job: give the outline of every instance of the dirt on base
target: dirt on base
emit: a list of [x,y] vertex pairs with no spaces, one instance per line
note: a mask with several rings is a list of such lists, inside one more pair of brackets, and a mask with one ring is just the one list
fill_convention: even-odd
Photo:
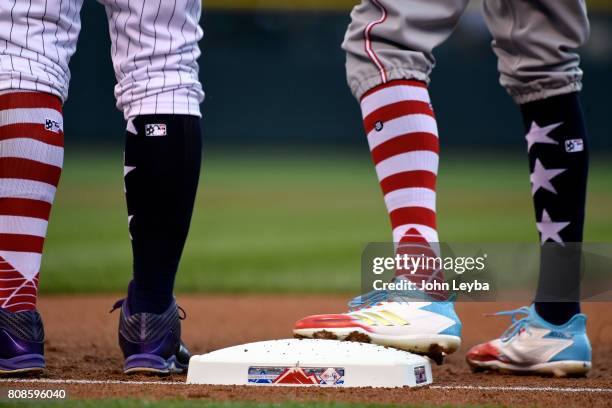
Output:
[[[337,340],[338,336],[335,334],[331,332],[324,330],[319,331],[315,332],[312,334],[312,338],[316,339],[327,340]],[[302,336],[297,335],[297,338],[304,338],[306,337]]]
[[[136,384],[44,383],[31,382],[14,384],[16,388],[66,389],[71,398],[135,397],[149,399],[170,398],[220,400],[284,401],[289,400],[330,402],[334,401],[401,404],[492,404],[534,406],[574,406],[590,407],[612,406],[612,316],[609,303],[594,303],[585,305],[584,310],[589,316],[588,328],[593,347],[593,370],[587,378],[565,379],[502,375],[493,373],[472,373],[464,360],[466,351],[474,344],[499,336],[509,324],[509,319],[484,317],[484,313],[518,307],[520,304],[462,303],[456,306],[463,323],[463,343],[460,351],[448,357],[442,366],[432,365],[435,386],[418,389],[356,389],[201,386],[176,384]],[[117,297],[97,295],[45,297],[39,301],[47,335],[46,350],[48,370],[42,378],[46,381],[67,379],[74,380],[185,381],[184,374],[162,378],[122,375],[122,357],[117,345],[117,331],[118,313],[107,313]],[[183,324],[184,339],[194,353],[199,354],[225,347],[255,341],[292,337],[291,328],[294,322],[305,315],[346,311],[346,298],[337,296],[207,296],[179,296],[179,302],[189,314]],[[527,391],[502,388],[510,386],[517,387],[589,388],[593,390],[560,393],[544,389]],[[484,389],[477,387],[501,387]]]
[[349,341],[365,343],[371,343],[371,338],[367,335],[363,333],[356,331],[352,331],[354,332],[349,333],[347,337],[346,336],[345,341]]

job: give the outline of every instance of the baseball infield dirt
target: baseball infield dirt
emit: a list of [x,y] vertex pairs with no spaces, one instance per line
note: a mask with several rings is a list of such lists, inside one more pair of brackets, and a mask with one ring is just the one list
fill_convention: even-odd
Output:
[[[458,312],[464,324],[463,346],[459,352],[449,357],[444,366],[433,366],[434,386],[420,389],[344,389],[252,387],[189,386],[178,383],[185,380],[184,375],[162,378],[124,376],[121,371],[122,358],[116,344],[118,315],[108,313],[116,297],[105,295],[42,297],[40,307],[46,327],[48,371],[40,382],[19,383],[18,388],[66,388],[72,398],[136,397],[150,399],[169,398],[222,400],[282,401],[287,400],[419,404],[480,404],[570,406],[610,406],[612,402],[612,317],[608,303],[593,303],[583,306],[589,317],[588,328],[594,351],[593,358],[594,369],[587,378],[565,379],[502,375],[489,373],[472,374],[464,361],[466,349],[477,343],[497,336],[509,325],[509,319],[485,317],[484,313],[521,306],[517,304],[467,303],[458,304]],[[185,342],[198,354],[233,345],[255,341],[291,337],[292,322],[307,314],[338,312],[345,310],[346,298],[337,296],[219,295],[179,296],[179,302],[187,311],[188,317],[183,323]],[[153,384],[118,383],[123,380],[138,382],[157,382]],[[55,380],[96,380],[78,382],[60,383]],[[547,387],[573,389],[559,392]]]

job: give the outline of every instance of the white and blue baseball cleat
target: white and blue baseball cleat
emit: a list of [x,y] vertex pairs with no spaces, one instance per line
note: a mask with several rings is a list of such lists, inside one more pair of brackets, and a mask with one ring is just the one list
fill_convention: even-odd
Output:
[[[586,316],[582,314],[576,314],[566,323],[562,325],[554,325],[547,322],[539,316],[533,306],[494,314],[512,316],[513,323],[500,338],[475,346],[468,351],[466,358],[467,362],[474,371],[491,370],[516,374],[526,374],[549,375],[558,377],[575,376],[585,376],[591,368],[591,346],[586,333]],[[526,315],[522,318],[517,320],[516,315]]]
[[343,314],[329,314],[308,316],[296,322],[293,331],[295,337],[312,338],[320,338],[366,342],[395,348],[430,357],[440,365],[444,356],[455,352],[461,345],[461,323],[454,309],[454,301],[411,301],[384,291],[378,291],[355,298],[349,304],[351,311]]

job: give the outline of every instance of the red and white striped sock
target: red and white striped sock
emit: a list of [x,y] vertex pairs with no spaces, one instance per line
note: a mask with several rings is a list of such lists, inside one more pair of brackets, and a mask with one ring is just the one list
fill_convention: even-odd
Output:
[[63,122],[61,101],[56,97],[45,93],[12,91],[0,94],[0,308],[15,312],[35,309],[36,305],[39,271],[49,215],[60,176],[63,162]]
[[[436,224],[436,182],[438,169],[439,145],[437,125],[426,85],[421,82],[410,80],[396,80],[381,85],[367,92],[361,99],[361,109],[369,145],[393,228],[393,242],[403,244],[398,247],[398,253],[413,255],[437,256],[437,245],[439,241]],[[414,274],[400,274],[420,286],[422,280],[443,282],[444,278],[441,271],[422,268]],[[442,291],[427,291],[427,294],[436,299],[446,299],[446,294]]]

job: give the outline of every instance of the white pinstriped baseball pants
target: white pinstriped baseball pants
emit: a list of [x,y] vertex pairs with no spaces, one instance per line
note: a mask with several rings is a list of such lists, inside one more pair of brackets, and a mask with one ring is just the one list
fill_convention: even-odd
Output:
[[[483,0],[484,15],[493,39],[493,48],[497,56],[501,83],[517,103],[524,103],[566,93],[581,90],[582,72],[579,67],[579,56],[574,51],[585,43],[589,35],[589,24],[584,0]],[[368,90],[384,82],[395,79],[413,79],[428,82],[431,71],[435,64],[433,50],[450,36],[470,0],[363,0],[353,10],[343,46],[347,54],[347,74],[349,85],[354,95],[359,98]],[[457,61],[457,63],[479,63],[476,61]]]
[[[199,106],[204,96],[198,77],[198,58],[200,54],[198,43],[202,36],[202,30],[199,25],[201,10],[201,0],[98,0],[106,7],[112,44],[111,53],[117,81],[115,92],[118,107],[127,119],[142,114],[184,114],[201,116]],[[0,4],[0,90],[29,90],[49,93],[59,96],[64,102],[67,98],[70,76],[69,61],[75,51],[81,24],[79,15],[83,0],[3,0]],[[107,51],[100,50],[100,55],[107,55]]]

